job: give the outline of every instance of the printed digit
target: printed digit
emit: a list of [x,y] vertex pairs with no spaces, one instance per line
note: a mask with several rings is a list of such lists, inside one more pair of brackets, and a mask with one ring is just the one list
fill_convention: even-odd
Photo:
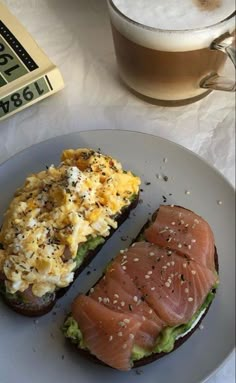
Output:
[[10,68],[9,68],[3,72],[8,76],[11,76],[12,72],[20,67],[19,63],[18,65],[17,63],[16,65]]
[[34,84],[37,91],[39,95],[42,95],[44,93],[44,89],[41,89],[37,82],[34,83]]
[[23,102],[22,101],[20,97],[22,96],[18,93],[14,93],[11,97],[11,101],[13,102],[14,106],[18,108],[19,107],[21,106]]
[[9,112],[9,108],[10,104],[9,101],[4,101],[6,102],[1,101],[0,103],[0,107],[2,108],[4,113],[7,114]]
[[5,65],[10,61],[8,60],[13,60],[13,56],[11,56],[11,55],[7,53],[4,53],[0,55],[0,65]]
[[30,89],[28,85],[23,91],[23,96],[26,101],[31,101],[34,97],[33,91],[32,93],[30,90],[28,89]]
[[0,43],[0,52],[3,52],[5,48],[3,44]]

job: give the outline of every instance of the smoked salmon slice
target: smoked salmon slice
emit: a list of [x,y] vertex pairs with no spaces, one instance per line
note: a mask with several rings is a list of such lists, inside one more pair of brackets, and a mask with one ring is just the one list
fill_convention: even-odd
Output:
[[130,361],[130,357],[134,343],[135,336],[141,325],[141,322],[131,314],[118,313],[107,308],[88,296],[83,295],[79,295],[72,304],[72,312],[73,316],[78,323],[83,335],[83,339],[90,352],[103,362],[112,367],[121,370],[128,370],[131,368]]
[[136,286],[124,269],[127,262],[128,262],[126,256],[124,255],[125,258],[122,257],[121,262],[115,261],[111,264],[105,275],[98,283],[95,287],[90,290],[89,296],[104,305],[117,312],[128,313],[135,314],[138,320],[142,323],[136,335],[135,344],[147,350],[149,350],[153,348],[158,335],[166,324],[157,316],[153,310],[145,300],[141,291]]
[[[126,272],[142,294],[149,306],[166,325],[173,326],[187,323],[202,305],[208,293],[218,280],[216,273],[197,262],[188,259],[169,249],[161,248],[156,245],[145,242],[137,242],[125,253],[127,257]],[[122,263],[122,256],[119,256],[115,261]]]
[[171,206],[162,205],[158,211],[155,220],[145,231],[144,236],[147,241],[172,250],[176,250],[181,255],[186,256],[190,259],[202,264],[212,270],[215,270],[214,253],[215,255],[214,238],[211,228],[208,223],[198,215],[187,209],[180,207],[171,205]]

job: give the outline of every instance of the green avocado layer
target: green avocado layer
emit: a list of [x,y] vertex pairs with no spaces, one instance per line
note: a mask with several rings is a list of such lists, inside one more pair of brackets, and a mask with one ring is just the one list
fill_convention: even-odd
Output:
[[[192,326],[202,312],[206,310],[214,298],[217,285],[212,290],[207,296],[203,304],[200,308],[188,323],[173,327],[167,327],[161,332],[156,341],[156,345],[152,351],[147,351],[135,345],[132,352],[132,360],[133,362],[148,356],[154,353],[159,353],[163,352],[168,353],[172,351],[176,340],[181,334],[185,334]],[[71,342],[75,344],[82,349],[87,349],[87,348],[84,342],[82,333],[80,329],[76,320],[70,314],[67,318],[62,327],[62,331],[65,337],[70,339]]]
[[76,260],[76,265],[75,270],[82,264],[85,257],[88,252],[95,249],[100,245],[102,245],[105,241],[106,240],[104,237],[100,236],[95,237],[89,236],[86,242],[84,243],[78,248],[76,257],[75,262]]

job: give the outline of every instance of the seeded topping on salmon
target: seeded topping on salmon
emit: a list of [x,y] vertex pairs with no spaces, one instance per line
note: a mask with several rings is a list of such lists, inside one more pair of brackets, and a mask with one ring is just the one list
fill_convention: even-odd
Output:
[[181,255],[186,256],[190,259],[195,261],[213,270],[215,269],[214,260],[214,237],[211,229],[208,223],[201,217],[189,210],[176,206],[164,206],[164,205],[159,208],[155,221],[145,231],[145,239],[149,242],[154,243],[160,246],[175,250]]
[[84,338],[88,347],[93,355],[100,359],[105,363],[117,369],[124,370],[130,369],[130,357],[134,343],[135,336],[142,323],[130,314],[117,313],[100,304],[88,296],[80,295],[74,302],[72,306],[72,312],[79,325],[83,332]]
[[119,370],[129,370],[132,366],[132,354],[135,346],[149,353],[155,352],[158,347],[162,332],[166,329],[187,324],[201,308],[210,292],[218,282],[218,277],[214,264],[214,238],[210,227],[202,218],[187,210],[177,207],[161,206],[154,221],[144,233],[145,240],[134,243],[127,249],[121,251],[110,264],[105,274],[89,292],[87,296],[81,295],[75,300],[72,306],[72,315],[77,322],[83,337],[83,344],[89,352],[108,365]]
[[[138,242],[125,253],[127,261],[125,270],[144,298],[145,301],[156,314],[166,325],[171,326],[179,325],[188,322],[203,303],[208,292],[217,280],[216,274],[212,271],[194,261],[191,261],[165,248],[161,248],[156,245],[145,242]],[[123,263],[123,255],[119,255],[115,262]]]
[[90,290],[90,295],[93,299],[117,312],[128,313],[133,313],[137,319],[141,322],[140,328],[137,332],[135,340],[137,345],[147,350],[153,349],[155,341],[160,332],[163,328],[165,323],[157,316],[153,310],[145,300],[141,290],[137,287],[133,281],[129,276],[124,269],[124,265],[129,263],[126,254],[121,259],[117,258],[110,266],[106,274],[95,287]]

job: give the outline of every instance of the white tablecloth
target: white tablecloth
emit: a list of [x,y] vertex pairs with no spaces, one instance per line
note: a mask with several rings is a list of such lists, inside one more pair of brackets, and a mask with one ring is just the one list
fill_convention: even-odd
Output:
[[[124,129],[147,132],[167,138],[188,148],[200,155],[221,171],[231,183],[235,185],[235,116],[234,112],[235,98],[234,94],[223,92],[215,92],[199,102],[185,107],[171,108],[157,107],[143,102],[127,91],[118,78],[107,10],[105,0],[8,0],[4,1],[26,27],[49,56],[60,68],[64,78],[66,86],[63,91],[2,122],[0,126],[0,163],[22,149],[53,136],[81,130],[98,129]],[[235,383],[235,370],[234,359],[232,355],[221,369],[210,379],[208,383]],[[228,76],[233,74],[233,66],[229,62],[226,71]]]

